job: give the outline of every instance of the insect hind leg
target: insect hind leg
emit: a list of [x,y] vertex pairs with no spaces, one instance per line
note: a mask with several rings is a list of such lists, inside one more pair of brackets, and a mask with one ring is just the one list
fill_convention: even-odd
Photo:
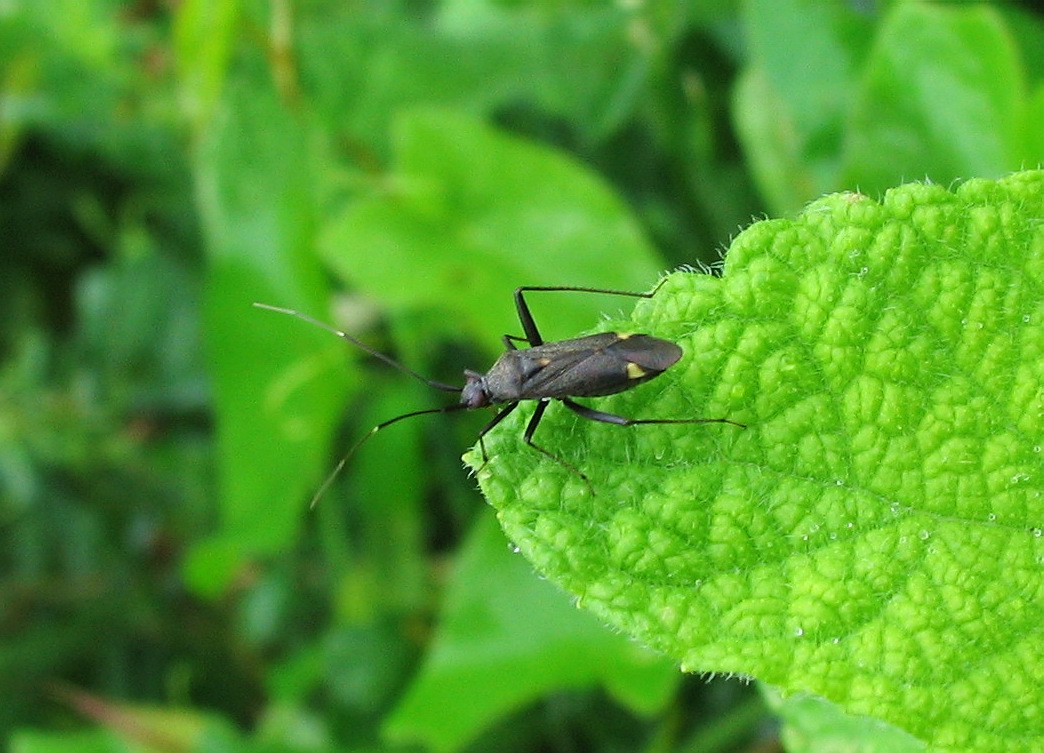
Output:
[[720,423],[728,424],[745,429],[746,425],[724,418],[671,419],[636,419],[596,410],[579,404],[568,398],[564,398],[560,401],[568,408],[585,419],[622,426],[650,424],[687,424]]
[[594,489],[588,477],[575,466],[533,442],[533,435],[549,404],[547,400],[538,401],[535,411],[530,419],[523,436],[525,443],[530,447],[558,464],[584,481],[593,497],[595,493]]

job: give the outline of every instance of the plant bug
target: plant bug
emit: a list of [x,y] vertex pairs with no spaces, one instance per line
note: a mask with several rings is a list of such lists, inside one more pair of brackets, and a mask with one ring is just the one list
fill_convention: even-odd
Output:
[[[527,286],[517,288],[513,295],[524,336],[504,335],[505,351],[485,374],[465,369],[465,385],[455,386],[429,379],[346,333],[298,311],[259,303],[253,306],[295,317],[335,334],[383,362],[437,390],[461,394],[459,403],[437,408],[423,409],[396,416],[375,426],[349,449],[313,497],[312,506],[316,503],[358,449],[376,433],[399,421],[421,415],[503,406],[479,432],[478,439],[484,462],[488,462],[483,437],[502,421],[523,401],[534,400],[537,404],[522,437],[526,444],[578,476],[591,488],[590,481],[581,470],[535,443],[533,436],[550,402],[556,400],[578,415],[589,420],[617,425],[722,423],[742,428],[747,426],[726,418],[636,419],[597,410],[577,403],[573,398],[606,396],[628,390],[656,377],[678,362],[682,355],[682,349],[673,342],[643,334],[608,332],[559,341],[544,342],[523,294],[533,292],[581,292],[642,298],[653,298],[663,281],[650,292],[644,293],[585,287],[559,286]],[[515,343],[524,343],[529,346],[519,350]]]

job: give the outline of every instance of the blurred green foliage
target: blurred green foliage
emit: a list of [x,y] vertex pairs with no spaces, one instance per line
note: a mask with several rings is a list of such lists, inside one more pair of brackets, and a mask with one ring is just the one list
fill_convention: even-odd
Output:
[[[345,446],[387,416],[436,404],[440,397],[377,367],[323,331],[249,307],[253,300],[297,308],[335,322],[435,379],[456,382],[462,365],[484,369],[504,332],[517,333],[509,293],[517,284],[561,284],[646,289],[665,268],[714,263],[734,232],[758,214],[788,215],[827,190],[859,189],[872,195],[905,179],[994,177],[1044,159],[1044,24],[1019,6],[770,0],[643,3],[507,1],[382,2],[13,0],[0,6],[0,693],[0,739],[22,752],[149,750],[729,750],[765,733],[765,713],[748,687],[680,678],[671,664],[600,628],[514,556],[459,463],[483,417],[434,418],[396,426],[367,445],[311,514],[306,503]],[[617,301],[537,300],[536,315],[549,338],[569,337]]]

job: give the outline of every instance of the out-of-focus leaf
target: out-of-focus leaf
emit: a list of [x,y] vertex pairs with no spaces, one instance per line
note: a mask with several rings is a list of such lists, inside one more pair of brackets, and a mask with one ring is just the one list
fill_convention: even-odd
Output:
[[186,267],[148,248],[139,254],[129,254],[105,267],[84,274],[78,291],[79,315],[82,321],[82,348],[85,356],[96,365],[102,381],[96,388],[100,397],[125,409],[168,411],[176,409],[203,409],[207,404],[207,389],[202,379],[203,363],[198,333],[200,296],[199,284]]
[[809,200],[836,187],[841,166],[845,120],[855,88],[858,70],[871,31],[870,22],[843,3],[824,3],[813,0],[756,0],[744,4],[746,27],[750,37],[750,64],[736,88],[735,113],[737,128],[759,184],[774,213],[783,214],[797,210]]
[[105,728],[85,731],[69,732],[26,730],[16,731],[8,741],[8,753],[129,753],[129,747],[125,741]]
[[[511,295],[518,285],[578,285],[641,291],[651,288],[661,270],[656,255],[625,206],[606,184],[580,165],[550,149],[499,132],[476,121],[452,113],[416,112],[402,118],[396,128],[396,165],[372,196],[355,201],[326,227],[322,241],[323,255],[342,278],[395,308],[431,306],[446,312],[448,331],[464,331],[493,346],[504,333],[521,334]],[[547,293],[533,295],[535,316],[546,339],[561,339],[592,322],[598,311],[617,303],[586,294]]]
[[240,0],[185,0],[176,5],[173,49],[176,54],[180,89],[187,116],[197,125],[204,125],[212,115],[221,98],[221,91],[228,73],[228,64],[241,5]]
[[1027,159],[1025,161],[1027,165],[1033,164],[1044,165],[1044,128],[1036,128],[1035,124],[1044,123],[1044,83],[1040,83],[1036,88],[1032,96],[1028,101],[1025,121],[1028,138],[1026,146]]
[[929,3],[896,3],[877,36],[866,64],[865,79],[853,110],[846,144],[845,181],[871,195],[905,180],[925,177],[940,184],[971,177],[996,177],[1024,166],[1026,154],[1023,120],[1026,96],[1024,75],[1011,33],[995,9],[979,3],[964,7]]
[[[430,602],[425,530],[425,493],[433,485],[444,486],[442,479],[432,477],[429,460],[431,453],[424,451],[423,438],[432,434],[439,417],[419,417],[398,424],[379,434],[350,459],[342,487],[351,490],[353,540],[339,542],[340,548],[350,550],[350,561],[341,562],[342,582],[338,584],[337,612],[341,620],[351,623],[367,622],[383,614],[400,614],[426,607]],[[396,416],[434,404],[444,396],[437,394],[433,398],[424,387],[395,374],[377,388],[367,391],[366,400],[353,411],[353,426],[359,438],[372,426]],[[329,557],[338,544],[332,542],[326,551]],[[335,498],[326,503],[335,506],[339,501]],[[339,509],[330,514],[344,515]]]
[[788,753],[923,753],[927,746],[906,732],[873,718],[847,715],[836,706],[821,698],[804,695],[783,699],[773,690],[763,687],[763,693],[775,712],[783,721],[781,737]]
[[633,708],[648,713],[662,706],[680,677],[674,665],[606,629],[577,609],[548,583],[533,578],[526,563],[509,549],[490,516],[483,517],[458,555],[455,577],[447,594],[439,630],[423,669],[396,710],[388,718],[385,732],[395,740],[419,740],[439,751],[456,749],[495,721],[549,690],[603,683]]
[[582,10],[551,4],[507,6],[503,3],[440,3],[431,15],[388,12],[386,8],[325,14],[303,19],[300,37],[303,77],[313,85],[318,105],[333,128],[347,130],[360,146],[386,154],[394,123],[402,111],[419,107],[446,107],[478,117],[523,104],[567,120],[583,139],[593,142],[613,131],[633,112],[654,60],[672,40],[660,30],[673,25],[667,20],[649,23],[650,10],[616,4],[587,5]]
[[216,537],[200,545],[186,570],[195,589],[210,594],[226,585],[230,568],[251,555],[277,551],[296,537],[302,506],[320,482],[330,435],[346,392],[344,344],[332,335],[295,319],[251,307],[255,300],[321,314],[326,289],[313,253],[314,203],[305,118],[287,108],[269,88],[241,83],[228,87],[228,98],[209,126],[196,163],[210,255],[205,317],[218,423],[222,528]]

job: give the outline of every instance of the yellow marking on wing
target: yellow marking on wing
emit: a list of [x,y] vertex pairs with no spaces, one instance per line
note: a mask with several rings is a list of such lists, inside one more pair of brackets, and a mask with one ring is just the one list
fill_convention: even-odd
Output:
[[647,375],[646,371],[636,364],[629,362],[626,367],[626,374],[629,379],[639,379]]

